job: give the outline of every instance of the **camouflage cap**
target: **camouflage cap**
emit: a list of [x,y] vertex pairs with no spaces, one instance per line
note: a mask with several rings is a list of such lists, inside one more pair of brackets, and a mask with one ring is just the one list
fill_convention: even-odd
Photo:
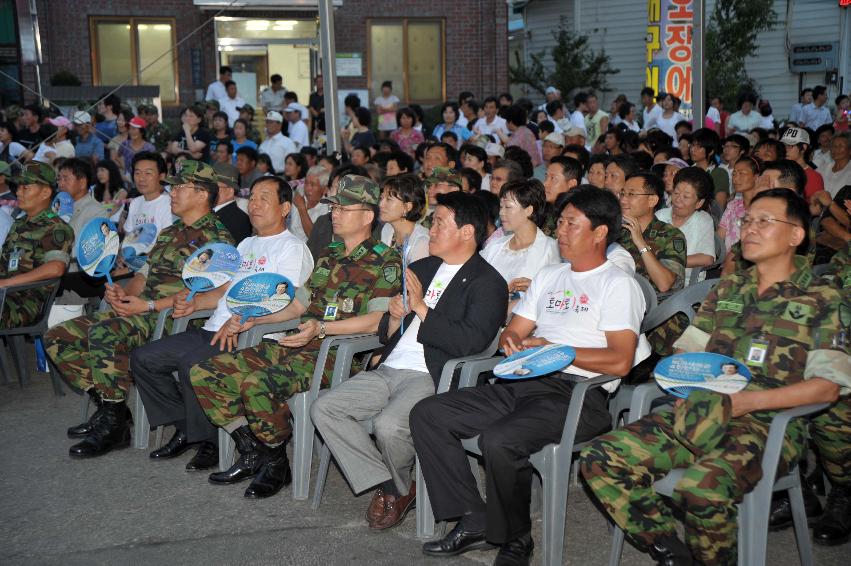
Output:
[[252,105],[246,103],[243,106],[237,107],[237,110],[241,112],[244,111],[251,113],[252,115],[255,114],[255,110]]
[[203,162],[192,160],[184,160],[180,173],[167,177],[160,183],[164,185],[178,185],[191,182],[200,184],[204,186],[218,186],[218,177],[213,167]]
[[203,106],[204,108],[209,109],[215,109],[216,111],[220,110],[220,103],[216,100],[208,100]]
[[460,188],[462,187],[462,183],[461,176],[453,169],[446,167],[434,167],[431,175],[425,179],[427,185],[435,184],[441,182],[452,184]]
[[336,195],[323,198],[322,202],[327,203],[345,205],[363,204],[372,205],[378,205],[380,198],[380,189],[376,183],[369,178],[356,175],[346,175],[339,179],[338,189]]
[[5,176],[9,176],[11,172],[11,166],[7,162],[0,160],[0,175]]
[[53,187],[56,182],[56,173],[52,166],[46,163],[36,161],[32,161],[25,164],[20,174],[12,178],[12,182],[21,185],[40,184]]
[[22,110],[21,105],[13,104],[5,108],[5,114],[7,120],[12,120],[18,118],[22,114]]
[[235,189],[239,189],[238,180],[239,173],[236,167],[229,163],[215,163],[213,167],[219,182],[223,183]]

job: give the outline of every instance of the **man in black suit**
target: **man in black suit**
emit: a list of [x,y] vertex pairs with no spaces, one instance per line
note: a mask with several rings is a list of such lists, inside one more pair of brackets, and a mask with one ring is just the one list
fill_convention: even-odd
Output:
[[[332,390],[312,405],[312,418],[355,492],[359,493],[378,485],[367,511],[369,526],[374,529],[386,529],[399,524],[414,505],[415,489],[411,476],[415,455],[408,422],[410,410],[420,400],[433,395],[445,362],[452,358],[473,355],[486,349],[504,321],[508,297],[503,279],[477,252],[485,238],[487,220],[483,204],[471,195],[455,192],[439,195],[430,234],[430,256],[411,264],[406,274],[407,298],[397,294],[379,325],[379,338],[386,346],[375,370],[362,372]],[[358,422],[372,418],[374,426],[375,444]]]
[[252,228],[249,217],[238,205],[236,199],[236,193],[239,189],[238,177],[240,172],[230,163],[218,163],[213,166],[218,178],[219,193],[217,202],[214,208],[214,212],[219,219],[231,233],[237,246],[243,240],[252,234]]

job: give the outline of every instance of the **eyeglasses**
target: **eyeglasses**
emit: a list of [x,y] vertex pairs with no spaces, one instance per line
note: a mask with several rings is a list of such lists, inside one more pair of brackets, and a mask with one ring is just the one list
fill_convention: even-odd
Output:
[[171,191],[173,192],[182,190],[187,189],[200,190],[192,183],[181,183],[183,184],[174,185],[171,187]]
[[618,193],[619,198],[633,199],[638,196],[654,196],[656,193],[638,193],[626,192],[620,191],[622,192]]
[[330,210],[331,214],[341,214],[345,212],[366,211],[370,211],[371,209],[360,207],[362,208],[356,208],[348,209],[341,205],[331,205]]
[[802,227],[798,224],[770,217],[751,218],[751,217],[746,216],[737,220],[737,224],[743,230],[752,225],[756,227],[756,229],[761,231],[775,223],[782,223],[798,227]]

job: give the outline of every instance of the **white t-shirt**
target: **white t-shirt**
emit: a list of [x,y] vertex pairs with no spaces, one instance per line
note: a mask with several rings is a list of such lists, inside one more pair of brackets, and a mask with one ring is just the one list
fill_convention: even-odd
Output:
[[[405,369],[429,373],[425,360],[423,346],[417,339],[421,322],[418,316],[415,316],[410,326],[405,329],[404,333],[391,353],[383,364],[395,369]],[[429,308],[433,309],[452,280],[464,264],[450,265],[444,262],[436,272],[424,296],[424,302]]]
[[548,237],[538,227],[533,245],[521,250],[512,250],[509,246],[513,234],[505,235],[494,241],[486,248],[480,252],[482,257],[498,271],[508,283],[519,277],[533,279],[542,268],[548,265],[562,263],[557,242],[552,238]]
[[288,134],[291,141],[295,143],[297,150],[299,150],[303,147],[310,145],[308,126],[301,120],[294,123],[290,122],[289,125]]
[[477,135],[492,135],[499,141],[496,131],[502,131],[505,135],[509,134],[506,121],[502,118],[498,116],[495,116],[493,122],[488,123],[486,117],[479,118],[474,125],[473,130]]
[[[14,159],[18,159],[22,153],[28,150],[24,146],[17,142],[12,141],[9,145],[9,156]],[[5,144],[0,143],[0,153],[5,149]]]
[[654,104],[649,111],[646,107],[642,110],[643,122],[643,129],[648,130],[656,126],[656,122],[659,116],[662,114],[663,110],[658,104]]
[[[429,256],[429,230],[417,222],[408,238],[409,245],[406,259],[406,263],[411,263],[425,257]],[[382,227],[381,234],[381,242],[388,246],[392,246],[394,230],[391,224],[387,223]]]
[[[535,277],[525,295],[514,308],[514,314],[536,323],[533,335],[558,344],[588,348],[607,348],[606,331],[632,330],[639,338],[633,362],[633,366],[650,355],[650,346],[640,329],[645,307],[645,302],[639,286],[633,277],[618,268],[609,260],[591,271],[574,272],[568,264],[544,267]],[[599,373],[570,365],[562,372],[588,377],[596,377]],[[620,382],[615,382],[602,386],[612,392]]]
[[[252,236],[243,240],[237,247],[241,258],[240,269],[230,285],[249,275],[260,272],[270,272],[283,275],[300,288],[309,277],[314,267],[313,258],[306,244],[286,230],[279,234],[264,237]],[[204,330],[216,332],[232,317],[227,307],[225,293],[219,300],[215,311],[205,324]]]
[[571,126],[579,128],[585,132],[587,138],[587,130],[585,124],[585,118],[582,112],[576,109],[570,116],[570,120]]
[[[678,227],[686,239],[687,255],[700,254],[710,255],[715,259],[714,224],[711,215],[704,211],[697,209],[687,220],[684,224]],[[672,209],[666,208],[655,212],[656,217],[665,223],[672,224]],[[685,279],[686,285],[690,280],[692,268],[685,268]],[[705,271],[701,276],[705,278]]]
[[378,114],[378,129],[381,131],[391,131],[397,129],[396,120],[396,112],[391,112],[381,113],[378,109],[378,107],[387,107],[400,104],[400,100],[396,95],[392,94],[388,97],[377,97],[374,101],[374,105]]
[[824,169],[819,169],[818,172],[822,175],[824,182],[824,188],[832,197],[836,196],[840,189],[847,185],[851,185],[851,161],[844,168],[836,172],[833,171],[833,165]]
[[664,117],[663,113],[659,113],[656,119],[655,126],[662,131],[669,135],[673,138],[673,142],[675,145],[678,140],[675,127],[677,123],[686,120],[685,116],[677,112],[674,112],[671,117],[667,118]]
[[262,154],[265,153],[270,157],[275,173],[283,173],[285,164],[286,157],[291,153],[295,153],[298,151],[293,141],[279,132],[279,133],[263,141],[258,149],[258,153]]
[[209,84],[208,87],[205,98],[206,101],[219,100],[227,97],[227,91],[225,85],[220,80],[216,80]]
[[238,96],[232,99],[226,95],[225,97],[219,100],[220,110],[228,115],[228,126],[233,127],[235,120],[239,118],[240,112],[236,109],[245,106],[245,100]]
[[153,224],[157,226],[157,233],[174,223],[170,205],[170,194],[164,191],[156,198],[150,201],[145,200],[145,196],[138,196],[131,200],[127,216],[124,225],[124,232],[129,233],[139,226],[145,224]]

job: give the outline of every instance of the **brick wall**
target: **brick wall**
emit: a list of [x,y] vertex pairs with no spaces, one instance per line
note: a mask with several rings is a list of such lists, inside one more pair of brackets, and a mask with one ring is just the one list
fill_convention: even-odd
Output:
[[[335,12],[336,47],[339,52],[367,52],[366,19],[384,17],[421,17],[444,18],[446,38],[446,76],[447,98],[454,99],[461,90],[470,90],[480,97],[507,89],[507,13],[505,0],[348,0],[344,0],[344,5]],[[68,70],[77,75],[84,84],[92,84],[92,61],[89,16],[138,16],[175,18],[178,42],[216,13],[196,8],[190,0],[37,0],[43,49],[42,82],[48,84],[51,75],[60,70]],[[213,23],[209,22],[178,48],[178,76],[181,103],[194,100],[194,88],[191,82],[191,48],[200,48],[204,56],[204,83],[208,83],[217,77]],[[228,16],[294,18],[310,17],[309,13],[267,11],[227,11]],[[359,78],[342,78],[339,85],[344,88],[366,88],[366,76]],[[23,82],[29,86],[35,85],[34,67],[28,66],[23,69]]]

